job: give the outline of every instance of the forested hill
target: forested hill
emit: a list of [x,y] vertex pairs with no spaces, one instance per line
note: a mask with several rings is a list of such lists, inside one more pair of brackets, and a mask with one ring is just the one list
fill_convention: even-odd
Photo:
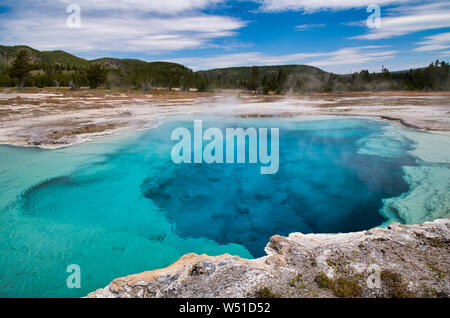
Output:
[[330,74],[315,67],[304,65],[276,65],[278,66],[238,67],[215,69],[197,72],[206,77],[209,83],[214,86],[220,88],[244,88],[252,90],[278,91],[279,92],[283,90],[283,86],[287,87],[292,86],[298,83],[304,85],[308,82],[312,83],[325,77]]
[[140,60],[107,58],[92,60],[83,59],[62,51],[39,51],[26,46],[0,46],[0,87],[23,86],[43,87],[56,85],[77,87],[88,86],[94,88],[99,86],[110,87],[130,87],[147,89],[155,86],[170,88],[196,88],[202,91],[216,89],[240,89],[266,93],[356,91],[411,90],[450,90],[450,65],[445,62],[436,61],[424,68],[400,72],[391,72],[382,66],[380,73],[371,73],[366,70],[346,75],[339,75],[326,72],[313,66],[301,65],[258,66],[224,68],[195,72],[180,64],[164,62],[145,62]]
[[41,87],[48,86],[54,86],[56,82],[62,86],[68,86],[71,81],[77,87],[90,85],[88,71],[94,65],[100,65],[105,72],[99,78],[100,84],[110,87],[149,87],[153,86],[174,87],[193,87],[204,88],[203,78],[195,73],[190,69],[180,64],[164,62],[148,62],[132,59],[126,59],[104,58],[93,60],[82,59],[63,51],[39,51],[26,46],[0,46],[0,86],[13,86],[18,85],[20,81],[12,76],[9,71],[19,53],[25,51],[30,68],[30,73],[25,77],[24,85]]
[[273,92],[283,93],[290,92],[318,92],[351,91],[424,90],[450,90],[450,65],[445,62],[436,61],[427,67],[405,71],[390,72],[382,66],[380,73],[371,73],[366,70],[351,74],[343,75],[332,74],[311,66],[301,65],[296,65],[237,67],[199,71],[198,73],[207,78],[210,87],[217,88],[236,88],[254,90],[264,93]]
[[0,46],[0,65],[12,65],[12,64],[20,51],[25,50],[28,54],[29,62],[34,65],[45,65],[54,66],[58,65],[64,68],[70,68],[85,67],[89,65],[89,61],[75,56],[60,50],[56,51],[39,51],[34,49],[27,46]]

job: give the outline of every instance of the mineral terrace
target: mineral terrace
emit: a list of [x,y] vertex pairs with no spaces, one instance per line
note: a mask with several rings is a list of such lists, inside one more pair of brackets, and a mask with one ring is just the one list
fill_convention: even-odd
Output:
[[371,117],[396,122],[411,128],[446,133],[450,130],[450,93],[446,92],[381,92],[359,93],[325,93],[283,96],[275,95],[258,95],[229,91],[210,93],[163,91],[156,90],[146,94],[136,91],[118,90],[114,91],[102,90],[86,90],[72,91],[62,88],[57,90],[49,88],[40,90],[32,89],[21,91],[6,89],[0,90],[0,144],[10,144],[22,146],[36,146],[42,148],[58,148],[80,143],[102,136],[129,130],[134,130],[155,127],[163,117],[174,115],[211,115],[245,117],[308,117],[328,115],[335,116],[356,116]]
[[420,225],[401,225],[393,222],[386,228],[376,228],[366,231],[343,234],[310,234],[292,233],[289,237],[273,236],[265,248],[267,256],[257,259],[251,260],[229,255],[214,256],[187,254],[169,267],[116,279],[107,286],[88,295],[93,298],[112,297],[286,297],[450,297],[450,281],[448,273],[450,266],[450,220],[440,219]]

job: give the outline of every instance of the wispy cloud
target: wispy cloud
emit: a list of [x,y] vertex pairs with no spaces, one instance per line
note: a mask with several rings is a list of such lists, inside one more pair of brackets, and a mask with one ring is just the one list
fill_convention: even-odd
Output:
[[[421,42],[415,43],[419,45],[421,45],[413,50],[415,51],[420,52],[427,52],[432,51],[434,52],[443,50],[450,49],[450,32],[445,32],[447,33],[442,33],[426,37],[426,40]],[[444,54],[447,52],[443,52]]]
[[[206,47],[214,40],[235,35],[237,30],[245,26],[247,22],[231,17],[207,14],[197,10],[219,2],[221,0],[176,0],[164,1],[160,0],[144,1],[129,0],[111,1],[89,1],[83,0],[78,2],[81,6],[81,28],[68,29],[66,25],[66,20],[69,14],[65,13],[65,1],[43,1],[38,4],[25,0],[30,6],[26,8],[21,7],[17,13],[4,16],[0,19],[0,35],[2,39],[2,43],[7,45],[26,44],[41,49],[64,49],[76,52],[98,51],[121,52],[138,52],[148,54],[156,54],[168,51]],[[108,14],[95,12],[101,8],[105,10],[118,10]],[[160,16],[149,13],[154,11],[166,15]]]
[[259,10],[263,12],[272,12],[295,11],[302,11],[309,13],[324,10],[340,10],[365,7],[372,4],[385,5],[398,4],[412,2],[411,0],[376,0],[378,1],[370,0],[253,0],[256,2],[261,3]]
[[439,1],[437,3],[413,6],[402,6],[389,10],[387,16],[382,16],[381,21],[381,28],[373,29],[365,34],[353,37],[351,39],[356,39],[375,40],[395,37],[408,34],[419,31],[443,28],[450,27],[450,3]]
[[393,50],[388,50],[383,46],[364,46],[362,47],[350,47],[328,52],[316,52],[314,53],[302,52],[294,54],[275,56],[267,55],[260,52],[251,52],[235,54],[218,55],[207,57],[180,58],[173,61],[184,64],[196,70],[204,69],[219,68],[238,66],[261,65],[298,64],[305,64],[319,67],[330,66],[340,66],[332,69],[338,70],[344,73],[349,72],[350,66],[354,65],[363,66],[366,62],[386,60],[395,57],[397,51]]
[[301,24],[303,25],[299,25],[295,26],[295,30],[298,31],[302,31],[310,29],[325,27],[327,25],[325,24]]
[[[53,8],[59,5],[66,6],[70,4],[77,4],[84,10],[93,11],[91,10],[110,11],[124,11],[147,12],[165,14],[171,15],[195,11],[207,8],[226,1],[227,0],[144,0],[146,1],[138,0],[71,0],[40,0],[38,1],[20,0],[22,7],[31,6],[45,8]],[[17,1],[11,0],[2,0],[8,5],[12,4],[17,5]]]
[[310,62],[309,65],[324,67],[325,66],[339,65],[343,66],[350,65],[363,65],[368,62],[373,61],[381,61],[389,59],[394,58],[397,51],[395,50],[387,50],[382,46],[367,46],[363,47],[344,48],[333,52],[326,55],[327,59],[322,59]]

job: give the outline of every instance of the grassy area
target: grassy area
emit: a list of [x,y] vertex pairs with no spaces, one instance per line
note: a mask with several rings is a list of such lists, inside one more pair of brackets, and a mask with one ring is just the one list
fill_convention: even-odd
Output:
[[415,297],[415,295],[408,291],[401,275],[398,273],[388,270],[383,270],[381,273],[381,279],[382,283],[387,289],[390,298],[408,298]]
[[272,289],[268,287],[264,287],[259,290],[258,290],[256,294],[257,298],[278,298],[278,296],[271,290]]
[[351,298],[361,296],[362,290],[356,278],[351,278],[339,277],[335,280],[331,279],[325,274],[322,272],[316,276],[314,281],[316,282],[319,288],[331,290],[337,297],[347,298]]

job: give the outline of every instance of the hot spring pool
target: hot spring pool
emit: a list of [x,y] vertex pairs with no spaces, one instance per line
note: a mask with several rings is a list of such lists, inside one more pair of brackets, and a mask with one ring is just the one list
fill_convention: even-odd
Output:
[[[288,119],[233,119],[203,118],[204,127],[279,127],[280,164],[278,174],[260,175],[259,165],[249,164],[173,164],[170,155],[172,146],[171,131],[177,127],[193,127],[193,118],[172,118],[166,120],[157,128],[137,133],[104,138],[90,143],[57,150],[47,150],[0,146],[0,297],[78,297],[105,286],[114,278],[166,266],[188,252],[215,254],[229,253],[249,258],[264,256],[264,248],[272,234],[286,235],[292,232],[347,232],[368,229],[402,217],[396,209],[397,200],[402,202],[411,190],[404,171],[414,171],[422,162],[412,152],[415,143],[400,132],[404,129],[380,121],[353,118],[343,119],[332,118],[303,121]],[[81,290],[66,288],[66,267],[70,264],[79,264],[82,276]],[[448,176],[448,164],[440,164],[445,170]]]

